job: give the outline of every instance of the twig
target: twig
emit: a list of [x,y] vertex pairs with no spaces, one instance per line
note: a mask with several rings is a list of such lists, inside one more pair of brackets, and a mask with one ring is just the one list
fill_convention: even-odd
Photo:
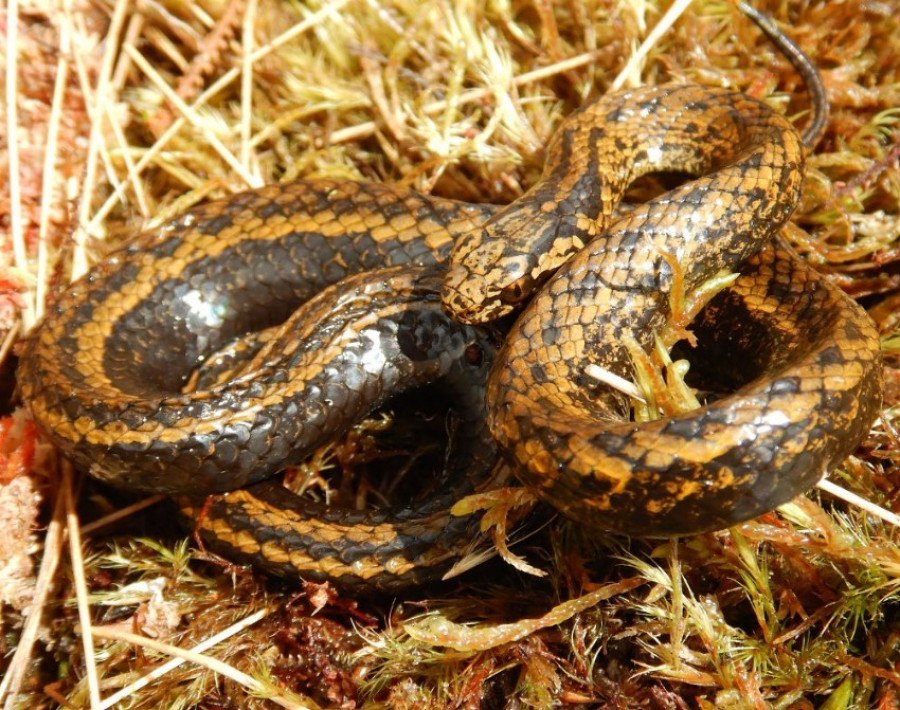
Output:
[[108,95],[114,60],[118,46],[115,39],[119,37],[126,17],[129,0],[117,0],[108,31],[106,35],[107,41],[100,69],[97,88],[93,95],[95,111],[92,117],[84,182],[80,198],[78,221],[74,242],[75,246],[72,258],[72,277],[76,278],[86,272],[88,264],[86,251],[87,245],[87,232],[84,227],[88,224],[88,217],[93,199],[93,193],[97,178],[97,159],[100,152],[100,145],[102,141],[101,128],[104,122],[101,116],[106,114],[95,109],[111,98]]
[[[98,710],[105,710],[144,688],[153,681],[158,679],[188,661],[187,657],[177,657],[169,660],[154,669],[134,682],[122,688],[102,701]],[[193,647],[190,652],[200,654],[255,624],[269,614],[271,610],[263,609],[237,622]],[[102,628],[95,628],[95,636],[102,634]]]
[[318,710],[317,705],[306,699],[301,703],[275,691],[274,687],[266,684],[222,661],[193,651],[187,650],[119,629],[94,627],[90,630],[94,637],[124,642],[170,655],[202,666],[214,672],[227,677],[240,684],[259,697],[263,697],[280,706],[292,710]]
[[[190,124],[203,130],[205,123],[200,115],[180,98],[144,56],[132,46],[126,46],[122,49],[128,53],[140,70],[144,73],[166,98],[187,120]],[[206,129],[205,138],[209,144],[229,166],[250,187],[256,186],[258,182],[244,167],[234,155],[214,133]]]
[[632,79],[640,64],[646,57],[649,52],[656,44],[664,33],[665,34],[690,5],[693,0],[675,0],[657,24],[650,32],[635,52],[629,58],[625,65],[610,85],[610,90],[614,91],[619,89]]
[[21,320],[14,323],[7,333],[0,347],[0,364],[2,364],[6,359],[12,347],[16,342],[22,327],[22,322]]
[[837,185],[834,190],[834,194],[837,198],[848,194],[859,187],[863,190],[868,189],[872,181],[900,158],[900,141],[895,141],[890,150],[886,152],[885,156],[863,171],[859,173],[842,185]]
[[49,283],[48,265],[49,259],[49,251],[48,247],[50,219],[56,184],[56,161],[58,153],[58,138],[64,100],[69,73],[68,55],[71,50],[71,40],[68,24],[64,18],[60,20],[60,47],[45,149],[42,179],[36,283],[33,295],[33,306],[30,312],[26,309],[23,313],[24,327],[26,332],[42,317],[46,300]]
[[94,653],[93,637],[91,633],[92,626],[82,551],[81,537],[73,489],[73,470],[70,462],[64,461],[62,467],[62,487],[66,505],[66,518],[73,577],[79,619],[82,631],[82,643],[85,660],[85,666],[91,710],[98,710],[101,700],[98,675]]
[[81,527],[81,535],[87,536],[106,526],[118,521],[165,500],[167,496],[163,494],[157,494],[140,500],[129,506],[119,509],[88,524]]
[[600,383],[605,384],[643,403],[647,402],[641,391],[635,384],[624,378],[610,371],[595,364],[585,365],[584,372],[591,378]]
[[[17,60],[18,56],[18,25],[19,21],[18,0],[9,0],[7,7],[6,27],[7,39],[5,48],[7,60],[5,88],[6,112],[6,142],[9,168],[10,218],[10,228],[16,265],[22,274],[27,272],[27,253],[23,228],[21,197],[20,166],[18,143],[18,113],[17,108],[18,84],[17,80],[18,72]],[[26,297],[23,312],[23,319],[28,323],[33,317],[33,301]]]
[[900,516],[867,500],[836,484],[824,478],[816,484],[818,488],[846,502],[856,506],[867,512],[896,527],[900,527]]
[[240,134],[241,162],[249,172],[253,170],[251,166],[251,144],[253,93],[253,75],[254,64],[251,60],[251,56],[254,45],[254,30],[257,6],[256,0],[249,0],[245,12],[242,33],[243,58],[241,64],[241,113]]

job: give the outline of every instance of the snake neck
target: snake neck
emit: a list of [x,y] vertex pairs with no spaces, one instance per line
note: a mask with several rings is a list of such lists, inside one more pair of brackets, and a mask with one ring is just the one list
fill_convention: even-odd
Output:
[[[569,115],[548,146],[546,167],[539,181],[520,198],[496,214],[480,228],[463,235],[455,242],[442,296],[444,307],[455,319],[467,323],[484,323],[509,314],[525,302],[571,257],[608,228],[614,211],[634,179],[659,171],[675,171],[697,176],[708,174],[742,159],[757,146],[783,144],[784,154],[749,156],[748,161],[760,160],[760,166],[788,164],[789,174],[803,173],[803,152],[792,126],[765,106],[734,92],[684,85],[640,89],[612,94]],[[781,185],[787,194],[773,203],[794,205],[798,184]],[[678,195],[693,205],[699,198],[689,188]],[[667,233],[677,229],[677,225],[664,226]],[[665,203],[666,194],[656,200]]]

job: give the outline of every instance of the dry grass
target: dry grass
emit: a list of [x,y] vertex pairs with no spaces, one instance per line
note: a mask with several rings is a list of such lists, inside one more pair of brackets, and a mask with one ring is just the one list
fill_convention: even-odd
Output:
[[[116,707],[321,707],[412,708],[561,706],[619,708],[900,708],[900,532],[859,510],[815,493],[736,529],[661,545],[590,538],[560,520],[516,550],[549,574],[543,580],[492,571],[495,583],[448,584],[429,599],[395,604],[338,599],[321,588],[283,589],[243,572],[199,564],[186,545],[118,527],[102,528],[78,545],[78,524],[114,511],[108,498],[74,478],[22,426],[2,432],[3,491],[24,477],[45,496],[47,528],[0,550],[0,563],[16,560],[17,590],[0,600],[0,700],[6,708],[107,707],[114,694],[152,673]],[[615,84],[689,80],[734,87],[766,99],[802,124],[807,106],[799,80],[770,44],[727,1],[698,0],[669,28],[637,52],[665,9],[653,0],[494,0],[340,0],[287,3],[274,0],[56,0],[8,0],[5,20],[6,189],[0,191],[0,356],[8,369],[16,340],[32,326],[55,290],[141,226],[159,222],[191,203],[265,183],[301,177],[333,176],[398,182],[457,199],[509,202],[536,178],[543,147],[562,116]],[[855,492],[892,510],[900,509],[900,354],[896,292],[900,285],[900,28],[893,3],[869,0],[823,3],[761,1],[823,69],[832,108],[831,124],[810,169],[795,242],[804,255],[872,308],[884,332],[888,387],[883,414],[859,452],[833,476]],[[424,610],[458,622],[497,623],[544,616],[562,625],[523,627],[482,650],[454,650],[411,637],[403,625]],[[613,597],[568,615],[551,607],[631,579]],[[20,492],[6,498],[16,516],[35,508]]]

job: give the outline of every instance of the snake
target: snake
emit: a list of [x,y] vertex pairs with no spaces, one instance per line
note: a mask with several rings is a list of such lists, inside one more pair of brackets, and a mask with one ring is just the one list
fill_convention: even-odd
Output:
[[[89,475],[122,488],[175,494],[205,543],[229,556],[287,577],[332,581],[342,588],[393,591],[438,578],[476,528],[448,513],[449,501],[487,484],[506,461],[525,485],[566,516],[591,529],[641,535],[682,535],[733,525],[772,509],[806,490],[854,450],[881,408],[881,357],[877,332],[860,307],[792,252],[779,234],[801,195],[807,149],[790,122],[766,104],[723,88],[676,84],[612,92],[567,116],[548,145],[543,175],[527,192],[507,206],[462,203],[391,185],[338,180],[299,181],[263,187],[195,207],[115,251],[60,295],[25,344],[18,371],[19,390],[41,432]],[[453,402],[446,469],[430,499],[386,511],[327,510],[289,494],[268,479],[404,389],[436,380]],[[689,289],[724,269],[739,269],[738,279],[710,303],[693,326],[728,390],[693,412],[650,422],[631,422],[625,396],[594,379],[592,366],[627,378],[633,372],[628,343],[647,349],[667,318],[677,270]],[[808,143],[822,131],[824,91],[810,60],[763,16],[742,5],[802,73],[819,110],[804,135]],[[626,211],[618,208],[628,186],[640,176],[670,170],[690,174],[690,180]],[[224,375],[197,386],[191,375],[239,341],[247,353]],[[516,314],[496,353],[496,333],[483,323]]]

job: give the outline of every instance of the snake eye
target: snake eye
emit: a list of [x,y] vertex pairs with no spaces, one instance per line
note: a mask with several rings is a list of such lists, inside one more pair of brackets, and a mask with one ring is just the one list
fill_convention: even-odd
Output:
[[532,295],[535,288],[535,281],[530,275],[526,275],[501,289],[499,296],[501,302],[505,304],[514,305],[521,303]]
[[480,366],[484,360],[484,352],[480,345],[476,343],[469,343],[464,351],[464,355],[467,363],[474,366]]

